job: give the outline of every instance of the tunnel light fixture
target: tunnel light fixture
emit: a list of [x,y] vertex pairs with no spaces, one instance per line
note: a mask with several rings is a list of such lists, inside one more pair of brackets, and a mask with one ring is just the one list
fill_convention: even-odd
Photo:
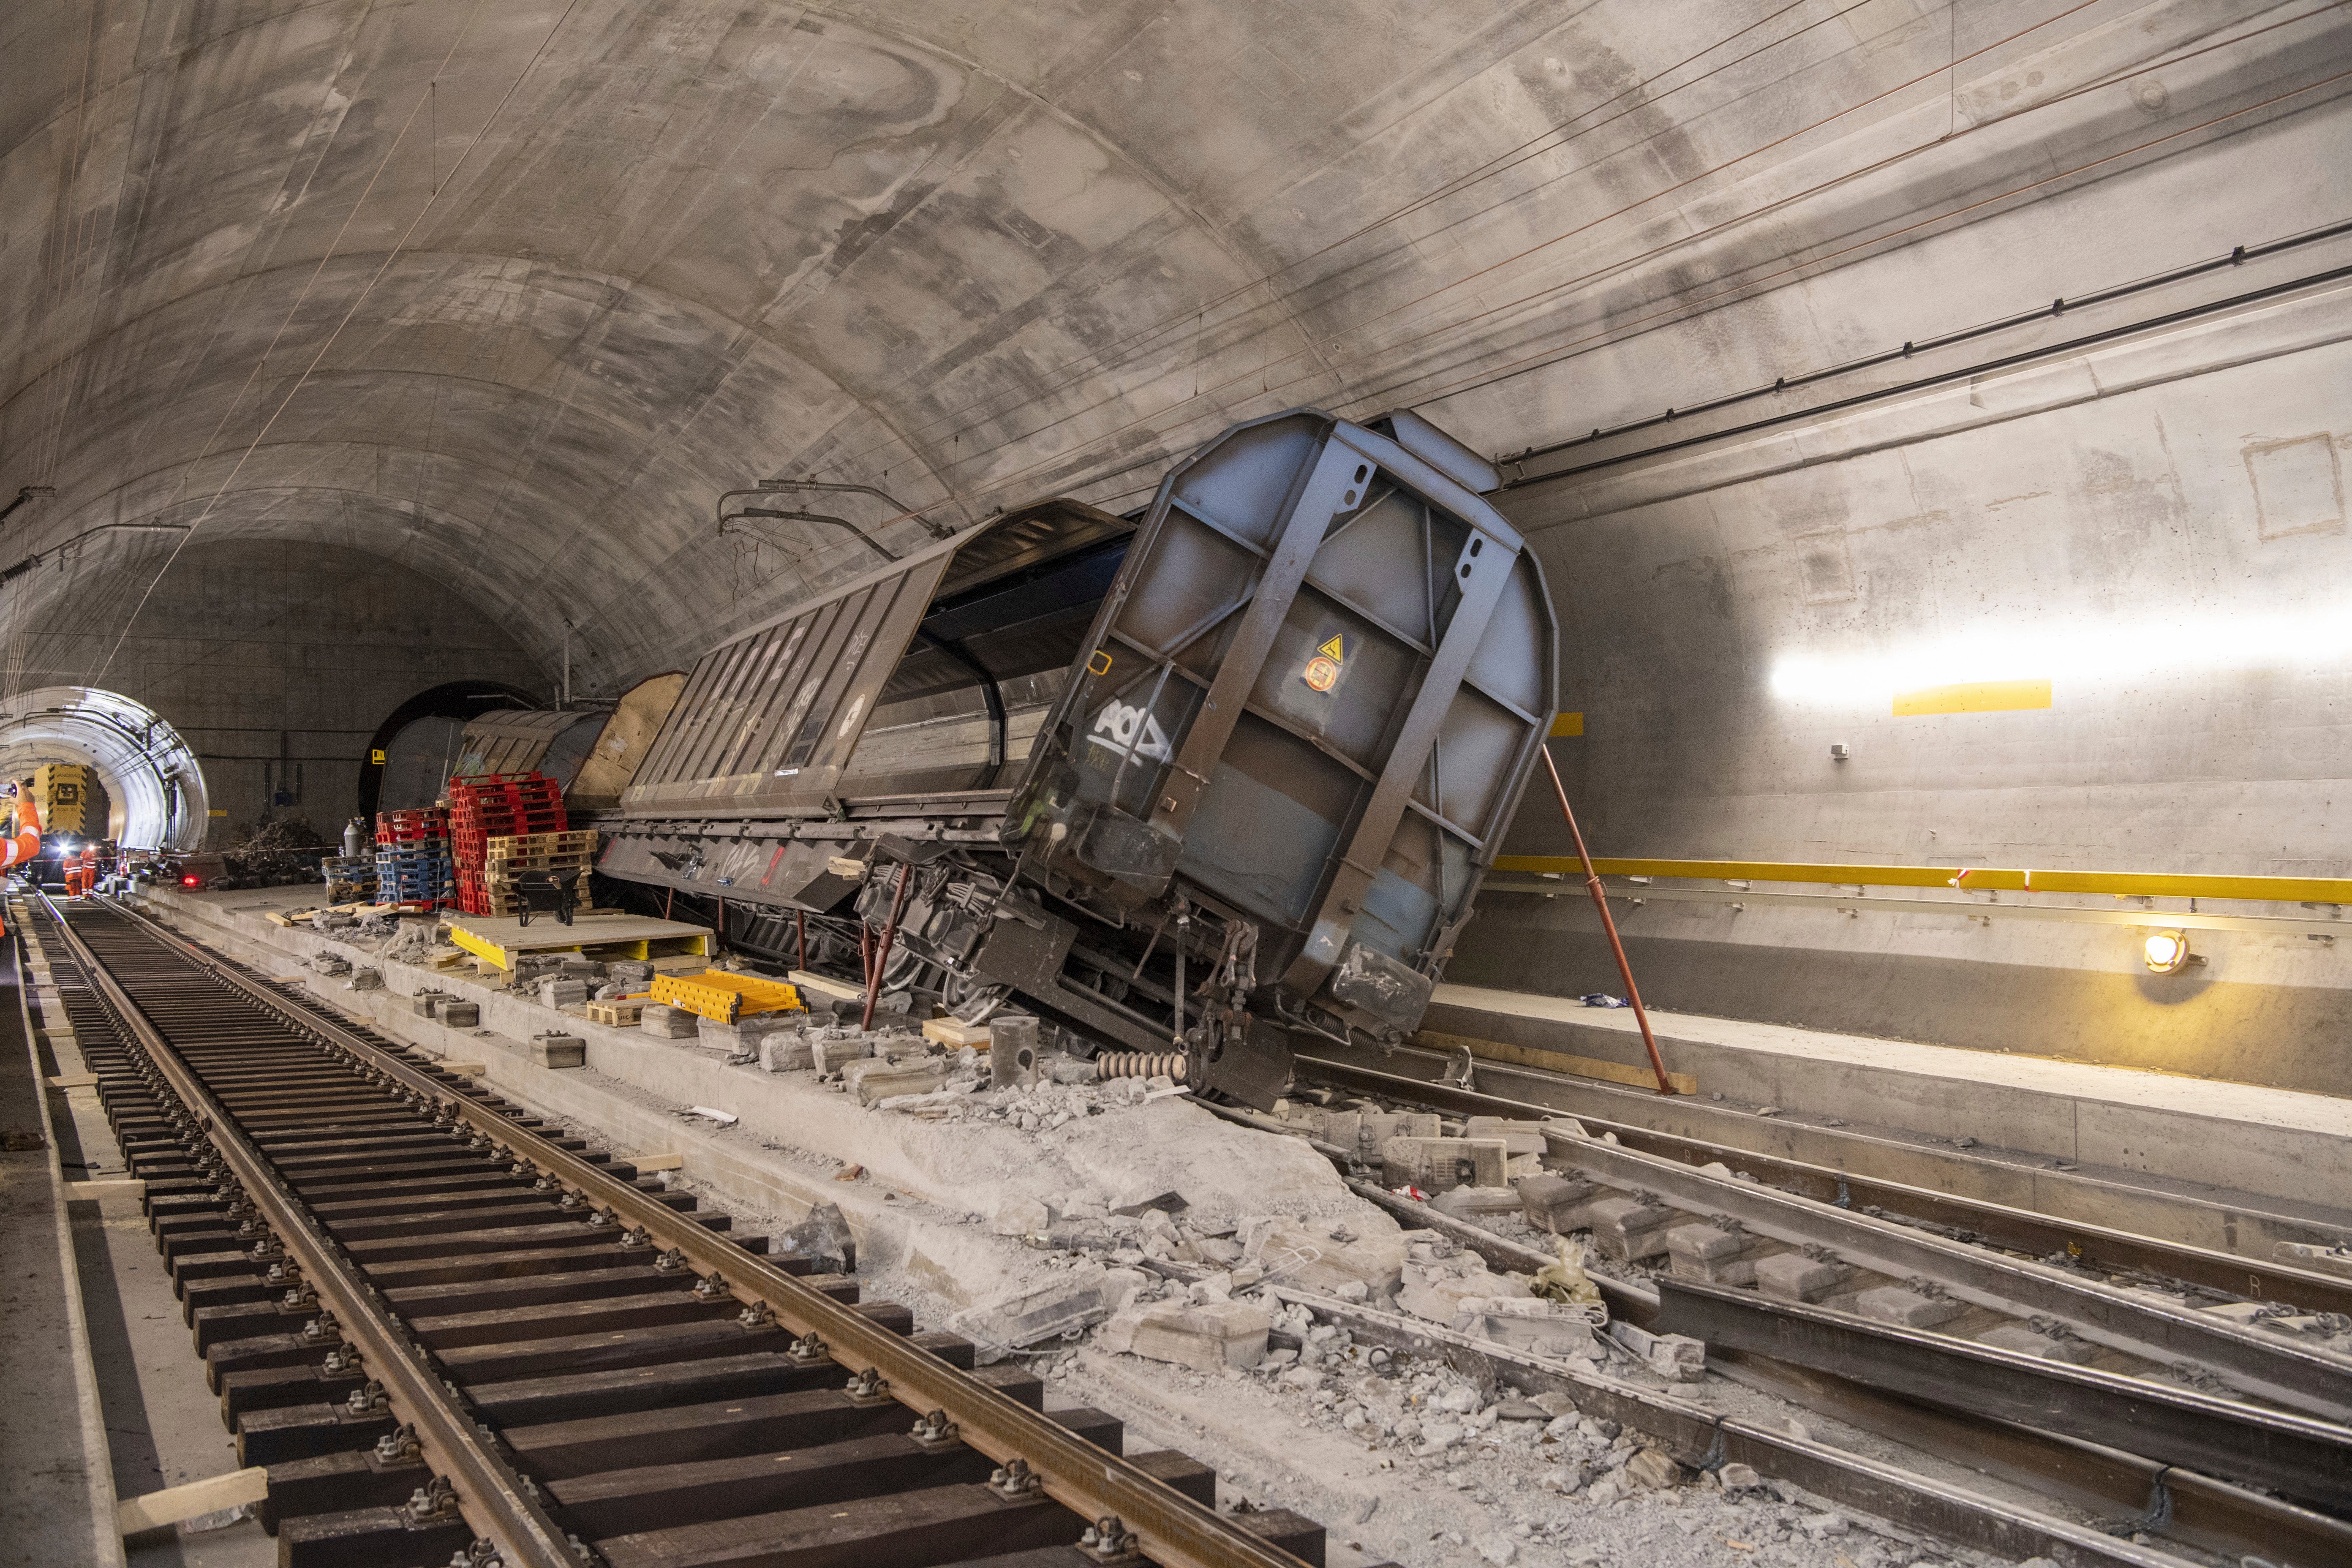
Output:
[[2144,941],[2142,953],[2144,964],[2152,973],[2165,974],[2176,973],[2195,961],[2184,931],[2159,931],[2149,934]]

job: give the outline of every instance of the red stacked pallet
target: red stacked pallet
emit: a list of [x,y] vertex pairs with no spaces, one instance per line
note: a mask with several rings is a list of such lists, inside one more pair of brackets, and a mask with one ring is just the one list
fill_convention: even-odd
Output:
[[381,845],[394,845],[426,839],[446,839],[450,831],[449,813],[446,808],[434,807],[381,812],[377,816],[375,841]]
[[545,775],[535,773],[481,775],[450,781],[450,830],[457,868],[459,908],[478,916],[492,912],[486,878],[488,839],[566,830],[569,825],[559,784]]

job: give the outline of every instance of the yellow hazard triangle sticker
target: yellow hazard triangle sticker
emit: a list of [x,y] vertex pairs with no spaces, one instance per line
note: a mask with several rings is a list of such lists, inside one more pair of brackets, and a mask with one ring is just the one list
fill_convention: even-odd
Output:
[[1318,693],[1329,693],[1337,684],[1341,672],[1344,652],[1341,634],[1336,634],[1317,648],[1317,656],[1308,661],[1299,675],[1304,683]]

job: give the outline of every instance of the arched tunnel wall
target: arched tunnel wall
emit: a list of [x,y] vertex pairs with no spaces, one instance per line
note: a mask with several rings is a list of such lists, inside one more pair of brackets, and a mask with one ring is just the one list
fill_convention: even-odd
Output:
[[[214,843],[268,815],[302,814],[331,839],[352,809],[365,744],[383,718],[417,690],[457,679],[485,679],[545,691],[549,678],[498,623],[433,579],[383,557],[339,546],[289,541],[235,540],[191,544],[159,584],[110,661],[110,650],[133,601],[160,564],[170,536],[163,543],[113,565],[84,592],[71,580],[47,583],[26,637],[23,686],[99,683],[148,705],[175,728],[194,751],[208,785]],[[272,805],[273,792],[282,786],[296,796],[289,805]]]
[[[2340,280],[1943,386],[1670,452],[1671,426],[1595,446],[1591,471],[1507,503],[1533,536],[1563,614],[1562,708],[1583,712],[1583,734],[1554,744],[1595,854],[1614,857],[2336,877],[2352,870],[2345,824],[2352,574],[2343,472],[2352,449],[2352,329]],[[1646,1001],[1664,1008],[2346,1093],[2352,944],[2303,931],[2192,931],[2201,964],[2174,976],[2146,972],[2139,928],[2011,916],[1874,911],[1861,894],[1811,907],[1778,905],[1718,883],[1700,899],[1687,886],[1612,904]],[[1622,990],[1591,905],[1571,880],[1553,898],[1493,894],[1460,943],[1449,980],[1567,994]],[[1895,689],[1979,676],[2047,679],[2046,707],[1897,714]],[[1549,789],[1534,789],[1515,825],[1509,851],[1572,854]],[[2206,910],[2327,921],[2337,908],[2208,903]],[[2187,911],[2191,904],[2001,896],[2000,900]],[[1789,679],[1801,658],[1843,661],[1826,681]],[[1862,385],[1860,375],[1811,395],[1826,402]],[[1969,651],[1912,661],[1981,635]]]

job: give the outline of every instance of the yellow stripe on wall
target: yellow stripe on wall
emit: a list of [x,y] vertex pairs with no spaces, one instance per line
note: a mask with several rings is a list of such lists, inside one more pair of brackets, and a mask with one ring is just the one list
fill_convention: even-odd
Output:
[[1975,682],[1933,687],[1894,694],[1892,713],[1895,717],[2049,709],[2053,706],[2050,679],[2026,680]]
[[1580,711],[1573,712],[1561,712],[1557,714],[1548,734],[1552,738],[1565,738],[1580,737],[1583,732],[1584,715]]

